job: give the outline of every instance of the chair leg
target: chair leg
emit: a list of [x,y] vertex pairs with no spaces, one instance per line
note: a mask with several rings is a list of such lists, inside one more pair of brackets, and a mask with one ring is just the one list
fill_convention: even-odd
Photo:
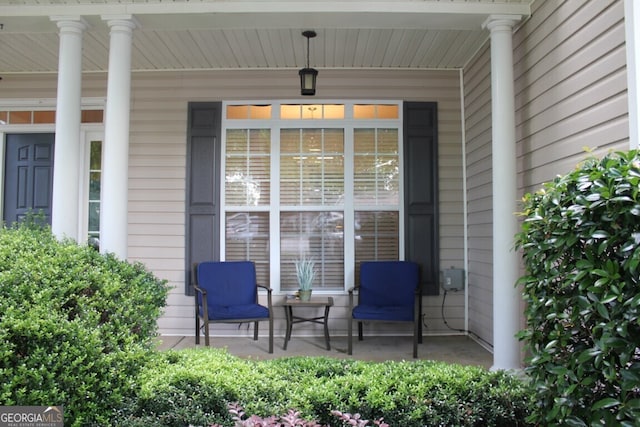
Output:
[[419,338],[418,333],[420,329],[419,324],[419,319],[418,321],[414,321],[414,325],[413,344],[413,358],[418,358],[418,344]]
[[348,355],[352,355],[352,335],[353,323],[353,319],[350,317],[349,316],[348,323]]
[[423,320],[422,305],[420,302],[419,307],[418,326],[418,343],[421,344],[423,343],[423,338],[422,334],[423,328]]
[[362,341],[363,339],[363,322],[359,321],[358,324],[358,337],[359,341]]
[[270,354],[273,353],[273,320],[271,317],[269,320],[269,352]]
[[196,312],[195,321],[195,344],[198,345],[199,345],[200,341],[200,320],[198,315]]
[[255,321],[254,324],[254,338],[253,336],[254,341],[257,341],[258,339],[259,326],[259,322],[257,321]]
[[209,331],[209,322],[206,320],[202,320],[204,321],[205,337],[205,346],[210,346]]

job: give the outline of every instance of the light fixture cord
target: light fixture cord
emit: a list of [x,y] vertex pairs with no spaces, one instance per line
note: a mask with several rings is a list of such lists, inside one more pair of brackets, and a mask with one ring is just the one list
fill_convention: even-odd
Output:
[[305,68],[309,68],[310,61],[309,60],[309,49],[310,43],[309,45],[310,38],[311,37],[307,36],[307,67]]

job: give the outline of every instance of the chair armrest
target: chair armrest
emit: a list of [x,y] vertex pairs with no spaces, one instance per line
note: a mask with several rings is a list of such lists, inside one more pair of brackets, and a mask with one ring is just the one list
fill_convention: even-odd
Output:
[[193,289],[194,289],[196,293],[200,293],[201,294],[203,298],[206,298],[207,292],[205,289],[203,289],[196,285],[193,285]]
[[200,308],[198,302],[198,296],[201,295],[202,307],[202,318],[206,323],[208,316],[207,292],[207,291],[194,284],[193,286],[194,292],[195,311],[196,319],[200,316]]
[[272,292],[274,290],[270,287],[265,285],[257,284],[257,287],[260,288],[265,289],[267,292],[267,306],[269,309],[269,316],[271,317],[273,316],[272,311]]
[[355,285],[348,290],[349,302],[349,309],[350,313],[351,313],[354,307],[354,291],[358,290],[360,286],[359,285]]
[[265,285],[257,284],[257,287],[267,290],[270,294],[271,293],[273,289],[270,287]]

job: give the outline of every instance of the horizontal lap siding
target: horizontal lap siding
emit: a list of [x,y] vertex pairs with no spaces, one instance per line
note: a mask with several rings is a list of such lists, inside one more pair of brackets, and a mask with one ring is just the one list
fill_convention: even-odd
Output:
[[[532,6],[532,16],[513,34],[518,185],[520,194],[540,188],[543,183],[570,171],[586,156],[585,147],[600,156],[609,150],[628,149],[628,130],[623,8],[623,1],[580,1],[538,0]],[[464,69],[465,123],[466,140],[469,252],[469,330],[492,343],[492,261],[491,118],[490,51],[488,42]]]
[[484,341],[493,342],[492,285],[492,205],[491,152],[491,93],[490,74],[491,64],[488,43],[464,70],[465,121],[467,184],[468,238],[468,257],[469,331]]
[[[141,80],[135,73],[132,78],[130,141],[129,150],[129,244],[128,255],[130,260],[142,262],[158,276],[168,280],[171,290],[164,316],[159,320],[159,329],[162,334],[165,327],[171,328],[171,320],[165,318],[193,316],[193,310],[189,311],[182,301],[185,277],[184,270],[185,191],[186,135],[186,102],[174,96],[166,88],[171,86],[170,81],[151,83],[157,80],[148,78]],[[182,302],[174,306],[176,300]]]
[[533,191],[559,174],[567,173],[587,156],[585,148],[600,156],[609,150],[628,149],[628,132],[624,14],[623,1],[538,1],[533,5],[532,18],[514,35],[514,70],[516,101],[516,128],[519,180],[522,192]]

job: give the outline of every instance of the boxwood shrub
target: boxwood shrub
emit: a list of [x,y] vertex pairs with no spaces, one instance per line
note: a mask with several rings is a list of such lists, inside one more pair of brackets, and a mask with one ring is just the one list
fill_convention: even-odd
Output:
[[590,157],[571,172],[545,185],[542,190],[525,196],[523,210],[524,220],[521,232],[516,236],[517,247],[522,248],[526,272],[519,282],[523,287],[526,304],[526,328],[520,337],[528,343],[530,356],[528,371],[536,388],[536,408],[530,420],[540,425],[592,426],[597,425],[637,426],[640,418],[640,196],[640,158],[637,151],[610,153],[601,159]]
[[140,375],[142,386],[139,397],[130,401],[119,414],[117,426],[205,426],[214,423],[226,426],[234,425],[227,411],[227,403],[238,402],[246,413],[265,417],[284,414],[293,408],[306,419],[333,426],[342,425],[330,411],[358,413],[365,419],[374,420],[382,418],[392,427],[453,426],[526,426],[525,418],[530,414],[531,394],[528,385],[505,371],[490,372],[480,367],[462,366],[430,361],[392,362],[379,363],[321,357],[297,357],[258,361],[237,358],[220,349],[189,349],[159,353]]
[[149,356],[156,330],[156,321],[165,302],[168,289],[165,282],[154,277],[139,264],[131,264],[69,241],[58,241],[47,228],[28,222],[15,227],[0,227],[0,405],[64,405],[66,426],[111,425],[112,411],[128,396],[135,394],[137,375]]

